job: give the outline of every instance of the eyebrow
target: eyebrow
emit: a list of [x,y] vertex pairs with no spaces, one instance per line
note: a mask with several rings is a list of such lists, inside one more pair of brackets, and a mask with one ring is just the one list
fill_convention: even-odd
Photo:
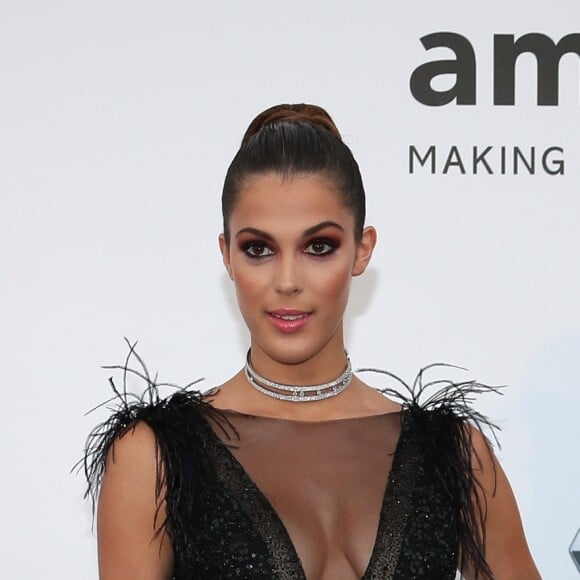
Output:
[[[339,224],[331,220],[327,220],[313,226],[303,231],[303,237],[307,237],[323,229],[328,227],[332,227],[338,229],[344,233],[344,228]],[[235,237],[238,238],[241,234],[246,233],[255,235],[263,238],[272,242],[274,238],[268,233],[264,231],[254,228],[250,227],[240,229],[236,234]]]

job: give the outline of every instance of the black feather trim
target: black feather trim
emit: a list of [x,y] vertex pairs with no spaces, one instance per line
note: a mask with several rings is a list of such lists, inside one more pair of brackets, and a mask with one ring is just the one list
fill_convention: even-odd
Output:
[[421,368],[411,386],[391,372],[379,369],[369,368],[358,369],[357,372],[371,371],[386,375],[396,380],[403,388],[403,393],[393,388],[381,389],[382,393],[402,403],[407,420],[413,421],[413,432],[418,434],[431,470],[437,476],[449,498],[454,503],[457,516],[457,531],[459,550],[458,568],[464,571],[470,568],[477,579],[493,580],[493,575],[485,557],[485,523],[487,515],[487,502],[483,487],[473,469],[473,458],[480,469],[484,463],[473,447],[471,425],[481,432],[491,459],[496,480],[495,465],[492,456],[492,444],[484,431],[489,432],[495,444],[500,448],[496,432],[500,428],[471,406],[477,396],[483,393],[499,393],[507,385],[491,386],[473,380],[457,382],[446,379],[423,383],[423,376],[426,371],[435,367],[450,367],[467,370],[462,367],[445,363],[434,363]]
[[[182,387],[169,383],[158,383],[156,376],[152,379],[144,362],[135,350],[136,343],[132,344],[125,338],[130,350],[124,364],[102,367],[122,372],[122,390],[118,389],[113,379],[108,379],[115,396],[92,409],[88,413],[106,405],[111,414],[108,419],[96,426],[88,436],[83,457],[74,468],[83,469],[87,483],[85,497],[91,497],[94,514],[109,451],[114,452],[114,443],[141,420],[154,431],[156,442],[156,512],[154,524],[155,538],[165,531],[171,539],[176,563],[188,561],[195,556],[196,543],[192,539],[200,534],[202,523],[196,513],[200,504],[199,499],[207,490],[215,489],[215,475],[204,451],[205,439],[203,434],[208,427],[207,420],[212,420],[231,439],[237,437],[236,430],[222,413],[211,405],[211,398],[192,388],[199,380]],[[128,375],[135,375],[145,382],[146,387],[141,395],[127,391]],[[161,397],[160,387],[175,389],[174,393],[166,397]],[[162,522],[158,521],[159,511],[164,501],[166,509],[166,516]],[[132,358],[138,362],[138,369],[131,368]]]

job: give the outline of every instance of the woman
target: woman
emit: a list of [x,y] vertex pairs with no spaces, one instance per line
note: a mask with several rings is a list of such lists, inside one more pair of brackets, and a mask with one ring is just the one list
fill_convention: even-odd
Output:
[[[476,427],[485,419],[465,405],[472,395],[487,388],[475,382],[448,384],[426,406],[420,403],[421,375],[401,405],[353,375],[343,341],[343,319],[351,278],[365,272],[376,242],[376,230],[365,225],[365,195],[358,166],[326,111],[312,105],[280,105],[266,110],[252,122],[227,173],[222,196],[224,231],[218,238],[224,265],[234,284],[240,309],[252,337],[245,368],[205,395],[187,388],[164,400],[133,349],[123,369],[142,375],[148,383],[147,396],[137,399],[116,390],[121,404],[113,416],[91,434],[85,462],[91,493],[99,491],[98,512],[99,571],[102,580],[140,579],[247,578],[330,580],[410,578],[453,579],[458,567],[467,578],[526,579],[540,578],[527,548],[514,497],[486,439]],[[130,358],[135,357],[142,367],[130,370]]]

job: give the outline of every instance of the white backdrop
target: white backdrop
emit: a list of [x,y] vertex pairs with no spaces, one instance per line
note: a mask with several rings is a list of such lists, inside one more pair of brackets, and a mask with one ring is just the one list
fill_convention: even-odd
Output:
[[[98,365],[122,361],[126,351],[122,336],[140,340],[140,352],[162,378],[180,383],[204,375],[207,387],[224,380],[240,368],[248,341],[218,255],[219,197],[225,170],[250,119],[263,108],[281,102],[314,102],[328,108],[361,165],[368,195],[368,221],[379,229],[379,244],[370,272],[354,282],[348,327],[348,346],[354,366],[381,366],[411,380],[420,366],[436,360],[468,366],[473,377],[495,384],[510,384],[503,398],[483,399],[479,407],[503,427],[501,458],[517,495],[531,548],[545,578],[559,580],[579,578],[566,549],[580,524],[579,419],[578,363],[580,359],[580,215],[579,60],[574,54],[562,57],[559,106],[537,106],[535,60],[528,54],[518,60],[515,106],[493,106],[493,35],[541,32],[556,41],[579,29],[580,8],[576,0],[554,0],[548,4],[518,1],[390,3],[382,2],[191,2],[26,0],[2,4],[0,24],[0,403],[1,497],[3,501],[0,552],[1,578],[97,579],[95,543],[81,475],[68,474],[92,425],[106,416],[82,414],[109,396],[107,376]],[[454,57],[449,49],[424,50],[419,38],[441,30],[458,33],[470,40],[477,58],[477,105],[429,107],[415,100],[408,87],[412,70],[426,61]],[[409,146],[424,151],[433,144],[443,158],[454,144],[470,163],[473,147],[562,147],[565,175],[533,174],[461,174],[456,166],[433,175],[425,168],[409,173]],[[454,80],[437,79],[433,87],[441,91]]]

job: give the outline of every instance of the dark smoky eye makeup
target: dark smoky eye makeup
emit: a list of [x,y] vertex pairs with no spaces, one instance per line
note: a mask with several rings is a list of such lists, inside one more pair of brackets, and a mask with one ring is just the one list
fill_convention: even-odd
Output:
[[253,239],[251,240],[241,241],[238,246],[241,251],[249,258],[256,259],[268,256],[274,253],[270,246],[266,241],[258,239]]
[[[340,240],[333,237],[325,236],[315,236],[304,242],[301,246],[301,251],[309,256],[317,258],[323,258],[333,253],[341,244]],[[272,242],[262,239],[257,238],[253,239],[241,240],[238,244],[239,250],[251,259],[259,259],[268,257],[274,255],[276,252],[272,246]]]
[[326,237],[314,237],[305,244],[304,251],[310,255],[318,257],[324,257],[334,252],[340,245],[340,241],[331,237]]

